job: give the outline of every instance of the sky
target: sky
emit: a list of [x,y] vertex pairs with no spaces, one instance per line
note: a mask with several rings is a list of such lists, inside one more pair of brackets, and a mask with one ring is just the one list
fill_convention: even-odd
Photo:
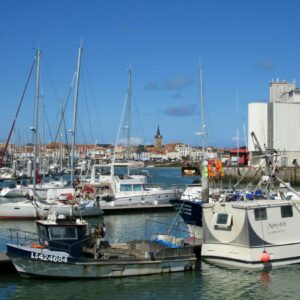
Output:
[[[271,80],[300,80],[300,26],[299,15],[300,1],[256,0],[241,1],[233,0],[106,0],[0,0],[0,103],[2,107],[0,133],[0,140],[5,141],[12,125],[37,49],[41,49],[40,81],[39,128],[40,140],[48,142],[56,139],[60,117],[60,103],[65,106],[76,67],[79,47],[83,46],[78,102],[78,115],[76,141],[80,143],[116,143],[124,138],[122,115],[128,84],[128,69],[132,70],[131,125],[132,144],[150,145],[154,143],[154,137],[159,126],[164,143],[180,142],[195,146],[202,146],[202,140],[199,134],[202,120],[200,93],[199,66],[202,65],[205,136],[205,146],[231,147],[247,145],[248,103],[269,101],[269,84]],[[30,127],[34,125],[35,69],[29,82],[15,126],[12,142],[23,144],[33,141]],[[65,125],[58,137],[70,141],[73,118],[74,86],[65,111]]]

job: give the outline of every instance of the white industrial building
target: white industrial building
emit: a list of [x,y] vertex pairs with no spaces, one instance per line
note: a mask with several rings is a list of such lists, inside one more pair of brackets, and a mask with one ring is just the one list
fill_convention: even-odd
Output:
[[[272,148],[278,151],[279,155],[279,165],[284,166],[291,166],[300,165],[300,90],[296,86],[296,82],[288,83],[285,81],[272,81],[270,84],[270,97],[268,103],[250,103],[248,107],[248,141],[250,156],[250,164],[255,164],[257,160],[256,157],[258,153],[257,142],[258,142],[263,150],[266,148]],[[250,133],[255,132],[256,141]]]

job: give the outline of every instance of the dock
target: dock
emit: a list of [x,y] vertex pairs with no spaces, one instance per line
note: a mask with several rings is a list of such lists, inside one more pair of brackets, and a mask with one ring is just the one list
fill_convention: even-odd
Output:
[[202,244],[203,243],[202,239],[191,237],[189,237],[185,239],[185,243],[189,244],[189,245],[193,246],[193,252],[195,255],[197,259],[199,259],[201,258],[201,254]]
[[5,253],[0,252],[0,273],[15,273],[17,272],[10,259]]
[[141,211],[145,211],[150,212],[148,211],[167,210],[174,210],[173,205],[168,203],[166,204],[156,204],[158,205],[150,204],[146,204],[126,205],[123,206],[121,205],[113,206],[109,206],[101,209],[104,211],[104,214],[111,214],[116,213],[114,214],[125,212],[127,213]]

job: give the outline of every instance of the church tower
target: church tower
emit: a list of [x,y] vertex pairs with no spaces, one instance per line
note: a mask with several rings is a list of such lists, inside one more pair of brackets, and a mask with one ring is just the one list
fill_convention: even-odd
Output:
[[157,149],[161,149],[162,147],[162,138],[163,138],[161,134],[160,135],[160,130],[158,125],[156,136],[155,134],[155,148]]

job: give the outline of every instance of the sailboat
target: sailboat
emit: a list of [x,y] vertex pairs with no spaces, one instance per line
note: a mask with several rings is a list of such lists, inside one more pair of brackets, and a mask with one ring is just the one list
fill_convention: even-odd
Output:
[[[96,191],[93,196],[99,199],[100,206],[104,211],[120,209],[142,209],[167,207],[171,208],[170,200],[179,198],[181,194],[180,189],[170,188],[166,189],[159,186],[152,187],[148,183],[148,174],[133,174],[129,171],[133,168],[140,168],[144,165],[139,162],[133,161],[130,160],[131,126],[131,71],[129,68],[128,73],[128,85],[124,108],[116,141],[116,147],[119,141],[119,136],[123,119],[125,119],[126,139],[126,160],[117,163],[115,153],[111,163],[106,165],[94,165],[92,173],[92,177],[89,183]],[[115,171],[121,167],[125,170],[122,174]]]
[[29,199],[24,201],[14,202],[10,201],[8,202],[4,200],[0,204],[0,219],[7,219],[42,218],[51,213],[55,212],[61,215],[68,216],[74,215],[77,216],[96,216],[102,214],[103,212],[99,206],[94,202],[89,201],[82,203],[73,199],[61,199],[64,201],[60,201],[56,199],[51,201],[43,201],[38,198],[36,185],[37,179],[38,136],[38,116],[39,94],[40,66],[40,50],[37,50],[35,60],[36,58],[36,81],[35,104],[35,127],[30,127],[34,134],[35,147],[34,148],[33,173],[33,180],[32,189],[29,189]]
[[197,176],[201,175],[200,166],[201,160],[206,159],[205,144],[206,127],[204,117],[204,108],[203,87],[203,73],[202,66],[200,66],[199,71],[200,91],[200,101],[201,117],[201,121],[200,132],[198,133],[201,137],[202,141],[202,147],[201,156],[198,161],[188,160],[183,162],[183,164],[181,168],[181,172],[182,176]]
[[[205,182],[205,186],[207,186],[207,192],[208,190],[208,179],[206,178],[206,174],[200,174],[201,163],[205,165],[208,158],[208,154],[205,150],[205,143],[206,127],[204,117],[204,108],[203,85],[203,71],[201,65],[199,69],[200,93],[201,123],[199,135],[201,136],[202,142],[201,160],[197,164],[196,166],[188,167],[181,172],[193,172],[189,175],[201,175],[202,181],[197,182],[187,185],[180,199],[176,200],[172,200],[171,202],[174,207],[178,211],[180,215],[187,225],[192,235],[201,238],[202,230],[202,206],[209,198],[205,188],[205,200],[203,197],[203,182]],[[208,168],[204,166],[202,171]]]

